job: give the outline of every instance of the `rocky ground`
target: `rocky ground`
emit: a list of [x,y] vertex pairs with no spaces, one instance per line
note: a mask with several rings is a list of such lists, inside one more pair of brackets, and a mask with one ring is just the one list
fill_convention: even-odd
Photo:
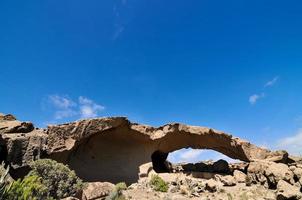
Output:
[[[277,163],[270,161],[256,161],[249,163],[228,164],[225,160],[220,160],[216,162],[212,162],[191,164],[180,164],[172,166],[173,173],[156,173],[152,168],[152,164],[148,163],[140,167],[140,178],[138,182],[130,185],[127,189],[122,191],[124,199],[130,199],[139,200],[143,199],[158,200],[182,200],[186,199],[201,200],[231,200],[235,199],[242,200],[265,200],[302,199],[302,162],[299,158],[297,161],[290,164]],[[90,195],[94,193],[93,191],[104,191],[93,196],[86,199],[105,199],[113,189],[115,185],[108,183],[103,183],[98,186],[94,182],[94,186],[90,185],[89,190]],[[168,184],[168,192],[155,191],[154,187],[150,183],[153,175],[157,175]],[[200,170],[204,170],[202,173]]]

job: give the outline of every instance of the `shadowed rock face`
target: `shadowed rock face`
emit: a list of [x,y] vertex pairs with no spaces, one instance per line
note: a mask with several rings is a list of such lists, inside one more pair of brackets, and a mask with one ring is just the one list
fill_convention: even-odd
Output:
[[234,159],[238,159],[243,161],[264,160],[270,160],[283,162],[287,162],[287,153],[283,151],[273,152],[259,147],[220,131],[203,127],[191,126],[175,123],[166,125],[156,128],[144,125],[132,123],[123,117],[106,118],[102,118],[83,120],[61,125],[49,126],[47,130],[34,129],[31,123],[18,122],[14,117],[2,115],[0,118],[0,130],[1,138],[0,143],[6,151],[2,151],[3,159],[12,164],[15,169],[27,166],[29,162],[35,159],[39,159],[43,155],[64,163],[69,165],[82,178],[86,181],[105,181],[114,182],[125,181],[129,183],[137,181],[138,177],[139,166],[145,163],[152,161],[154,167],[159,171],[166,171],[164,163],[169,153],[182,148],[207,149],[215,150],[224,154]]

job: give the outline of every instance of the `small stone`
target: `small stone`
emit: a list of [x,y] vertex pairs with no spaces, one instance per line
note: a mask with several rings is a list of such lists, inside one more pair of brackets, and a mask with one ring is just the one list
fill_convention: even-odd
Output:
[[216,192],[218,187],[216,186],[218,185],[217,181],[216,181],[212,179],[211,179],[207,181],[205,187],[205,189],[209,191],[210,192]]
[[108,196],[110,192],[114,189],[115,185],[111,183],[107,182],[90,182],[92,183],[88,183],[87,187],[85,188],[83,192],[83,196],[85,196],[87,200],[91,200],[101,198]]
[[265,197],[266,200],[276,200],[276,194],[273,192],[269,190],[268,190]]
[[245,183],[246,181],[246,179],[247,175],[241,171],[237,170],[235,170],[233,174],[234,174],[234,176],[235,180],[239,183]]
[[298,167],[294,166],[289,166],[289,168],[292,172],[293,171]]
[[187,187],[182,185],[181,187],[180,185],[180,193],[184,195],[190,194],[189,193],[189,192],[187,188]]
[[229,175],[221,177],[221,182],[222,182],[224,186],[235,186],[236,184],[236,182],[233,176]]
[[148,162],[150,163],[146,163],[139,166],[139,178],[149,177],[148,176],[149,172],[153,170],[153,167],[152,162]]

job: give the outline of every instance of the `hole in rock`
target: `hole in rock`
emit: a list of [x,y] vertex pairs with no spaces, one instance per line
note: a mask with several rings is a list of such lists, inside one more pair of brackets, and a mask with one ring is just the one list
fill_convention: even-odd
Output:
[[219,173],[230,174],[231,172],[229,165],[231,163],[237,163],[241,161],[232,159],[225,155],[213,150],[197,149],[188,148],[186,149],[182,149],[169,153],[165,153],[160,151],[156,151],[152,154],[151,158],[152,160],[153,168],[157,173],[172,172],[206,172]]
[[236,160],[229,157],[223,154],[213,150],[206,149],[202,149],[182,148],[184,149],[177,150],[170,153],[169,154],[167,160],[172,163],[196,163],[204,161],[212,161],[214,162],[219,160],[222,159],[230,163],[240,162],[240,160]]
[[157,173],[169,172],[169,168],[166,161],[168,156],[168,153],[166,153],[159,151],[155,151],[151,156],[151,157],[153,168]]

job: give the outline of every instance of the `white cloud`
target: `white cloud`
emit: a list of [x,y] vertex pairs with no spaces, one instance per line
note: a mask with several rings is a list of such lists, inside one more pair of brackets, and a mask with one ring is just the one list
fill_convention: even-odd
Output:
[[203,152],[202,150],[198,149],[191,149],[187,150],[183,153],[180,156],[180,160],[184,162],[192,162],[199,158],[200,156]]
[[256,104],[256,103],[259,99],[264,98],[265,94],[263,93],[261,94],[255,94],[250,96],[249,99],[249,103],[253,105]]
[[49,102],[51,105],[53,110],[55,111],[54,116],[55,120],[59,120],[65,118],[71,117],[76,115],[76,112],[74,111],[74,107],[76,107],[76,103],[67,96],[51,95],[49,96],[48,97]]
[[170,161],[174,163],[185,162],[192,163],[197,162],[201,160],[201,156],[203,152],[203,150],[198,149],[194,149],[188,148],[190,149],[181,149],[173,152],[169,154],[168,159]]
[[57,108],[64,109],[68,109],[68,108],[76,106],[76,104],[70,99],[68,98],[70,97],[65,97],[57,95],[50,95],[49,97],[49,101]]
[[[249,103],[253,105],[257,103],[258,100],[265,97],[265,93],[264,92],[260,94],[254,94],[249,97]],[[279,79],[279,76],[275,76],[273,79],[265,83],[264,88],[269,87],[271,87],[276,84]]]
[[104,106],[97,104],[93,101],[87,98],[80,96],[79,98],[79,102],[80,106],[79,106],[81,118],[92,118],[97,116],[98,114],[98,112],[102,111],[106,108]]
[[300,129],[296,134],[292,136],[286,137],[280,140],[278,144],[278,147],[288,151],[289,153],[294,155],[301,156],[302,154],[302,129]]
[[276,83],[279,79],[279,76],[274,77],[272,80],[271,80],[267,82],[266,83],[264,86],[265,87],[271,87],[276,84]]
[[102,111],[106,108],[96,103],[92,100],[86,97],[80,96],[78,99],[78,103],[76,103],[71,99],[67,96],[54,95],[50,95],[49,94],[47,103],[50,105],[50,109],[53,113],[53,117],[52,122],[57,122],[55,121],[60,120],[68,118],[75,117],[79,119],[84,118],[91,118],[96,117],[100,114],[98,113]]

